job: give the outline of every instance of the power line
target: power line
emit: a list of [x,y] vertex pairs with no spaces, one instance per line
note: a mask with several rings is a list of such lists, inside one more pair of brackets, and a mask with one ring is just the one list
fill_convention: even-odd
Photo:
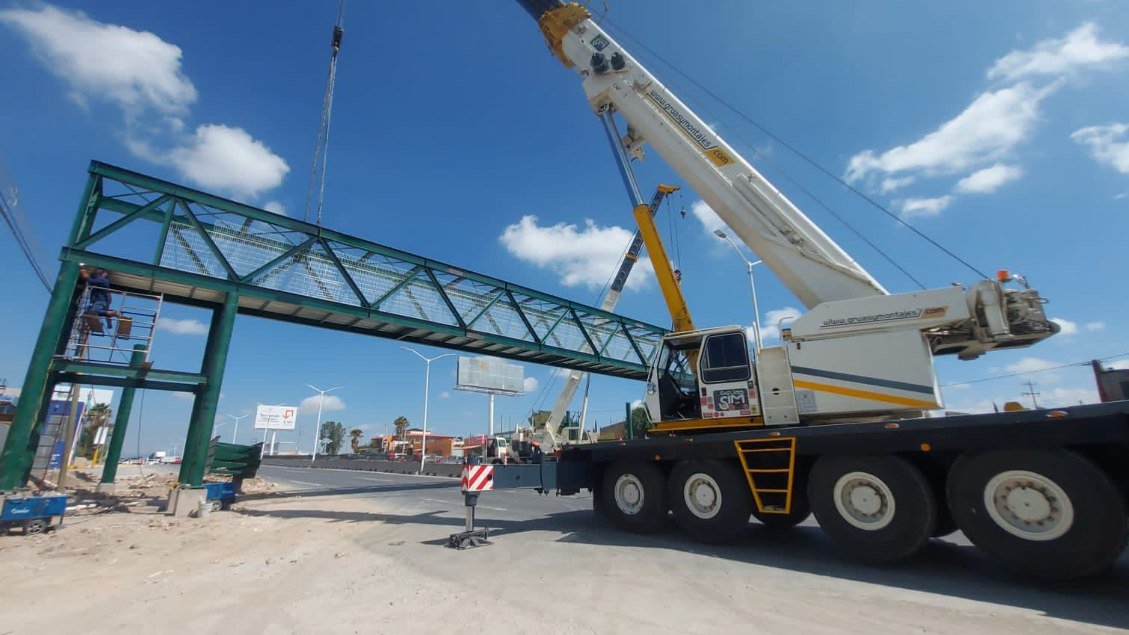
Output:
[[605,18],[604,23],[615,29],[628,39],[686,80],[742,119],[784,147],[820,172],[911,231],[982,278],[989,278],[986,274],[909,223],[869,196],[853,186],[783,139],[751,118],[724,99],[679,69],[663,57],[629,34],[626,30]]
[[[1020,376],[1053,371],[1078,366],[1087,366],[1091,364],[1093,360],[1088,360],[1081,362],[1069,363],[1051,367],[1017,372],[991,377],[987,377],[964,381],[958,381],[944,384],[940,387],[947,387],[992,381]],[[1097,359],[1098,362],[1103,362],[1125,357],[1129,357],[1129,353],[1124,353]]]

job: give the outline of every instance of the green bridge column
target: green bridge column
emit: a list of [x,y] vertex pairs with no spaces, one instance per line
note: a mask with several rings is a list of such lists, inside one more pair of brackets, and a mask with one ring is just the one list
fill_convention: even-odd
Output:
[[49,377],[53,358],[57,351],[66,327],[79,274],[79,264],[65,260],[61,265],[21,390],[20,398],[3,449],[0,453],[0,492],[14,490],[27,484],[28,472],[36,449],[29,444],[39,420],[38,416],[50,396]]
[[[136,388],[131,386],[123,388],[117,410],[113,430],[105,458],[99,490],[109,490],[114,483],[130,417]],[[144,344],[138,344],[133,347],[133,351],[130,361],[130,368],[140,368],[145,359],[146,355]]]
[[238,307],[238,293],[229,292],[223,306],[214,310],[202,364],[201,373],[207,377],[207,383],[199,387],[194,404],[185,444],[185,450],[178,478],[179,483],[197,487],[202,485],[208,448],[218,407],[218,401],[235,319]]

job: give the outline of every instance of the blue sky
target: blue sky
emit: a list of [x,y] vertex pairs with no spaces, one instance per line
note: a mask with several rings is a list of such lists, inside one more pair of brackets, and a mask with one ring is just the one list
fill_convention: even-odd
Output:
[[[815,194],[930,287],[975,280],[971,273],[819,173],[684,79],[658,56],[986,272],[1002,268],[1024,273],[1049,301],[1048,313],[1063,323],[1063,333],[1032,349],[989,355],[973,362],[937,361],[949,408],[979,411],[1020,396],[1023,381],[1035,381],[1045,403],[1064,404],[1097,399],[1087,368],[1077,367],[1012,377],[1008,375],[1128,352],[1123,256],[1129,213],[1129,6],[1113,0],[961,2],[930,6],[899,2],[687,3],[670,0],[610,1],[610,23],[646,44],[654,54],[623,43],[892,291],[915,287],[788,180]],[[627,200],[601,130],[582,97],[578,78],[551,58],[535,25],[514,2],[452,3],[440,12],[429,3],[351,3],[347,8],[333,123],[324,221],[329,227],[592,304],[632,229]],[[0,3],[1,151],[52,275],[92,157],[301,217],[337,3],[121,3]],[[341,386],[325,416],[378,434],[399,414],[418,424],[422,416],[423,364],[391,342],[242,317],[238,320],[219,411],[239,416],[259,402],[297,404],[313,394],[305,385]],[[708,232],[717,219],[687,190],[658,219],[684,273],[684,287],[698,325],[751,322],[743,264]],[[0,263],[7,299],[0,330],[0,377],[20,386],[47,299],[9,234],[0,234]],[[485,396],[454,392],[454,361],[446,358],[432,368],[431,424],[436,431],[466,435],[485,429]],[[171,307],[153,353],[159,367],[192,369],[199,365],[203,311]],[[177,396],[150,392],[141,418],[143,449],[166,448],[184,436],[190,404]],[[497,401],[502,422],[517,421],[555,398],[552,369],[529,366],[530,393]],[[642,394],[642,384],[597,377],[592,383],[592,416],[604,425]],[[655,323],[669,322],[654,281],[646,274],[635,278],[618,311]],[[800,305],[767,271],[757,279],[766,322]],[[653,154],[636,168],[644,190],[680,180]],[[314,414],[306,411],[298,421],[308,451]]]

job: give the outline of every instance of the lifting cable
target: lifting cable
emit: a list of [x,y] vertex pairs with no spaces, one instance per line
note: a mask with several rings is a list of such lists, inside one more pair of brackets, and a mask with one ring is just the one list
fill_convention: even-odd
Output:
[[26,220],[20,210],[18,192],[8,173],[2,157],[0,157],[0,217],[8,227],[18,246],[38,279],[50,294],[53,286],[42,264],[42,251],[38,248],[38,244],[30,230],[30,225]]
[[316,184],[317,190],[316,213],[316,223],[320,232],[322,224],[322,215],[330,133],[331,116],[336,74],[337,61],[343,37],[343,21],[345,0],[340,0],[336,22],[333,30],[331,44],[332,50],[327,83],[323,103],[304,210],[303,221],[309,222],[311,201]]
[[843,179],[777,135],[760,124],[693,78],[637,39],[633,37],[624,29],[605,17],[603,23],[618,31],[621,36],[638,46],[684,79],[745,121],[813,167],[820,172],[932,245],[982,278],[989,278],[983,272],[923,232],[907,222],[884,206]]

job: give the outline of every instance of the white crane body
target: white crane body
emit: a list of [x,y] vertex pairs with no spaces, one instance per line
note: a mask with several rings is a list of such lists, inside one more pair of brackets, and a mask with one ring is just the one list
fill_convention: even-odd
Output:
[[[590,106],[596,114],[617,113],[629,124],[621,143],[626,151],[640,160],[648,143],[694,190],[810,311],[782,329],[782,344],[756,350],[750,360],[743,329],[739,326],[671,334],[651,365],[646,404],[658,429],[680,430],[727,425],[788,425],[806,421],[859,421],[943,407],[932,356],[951,353],[968,360],[994,348],[1027,346],[1058,331],[1044,312],[1036,290],[1004,288],[1014,278],[1001,272],[1000,280],[981,280],[968,289],[956,286],[891,295],[887,290],[593,20],[582,6],[549,0],[521,0],[537,19],[552,51],[564,65],[578,71]],[[681,294],[661,283],[665,295]]]

